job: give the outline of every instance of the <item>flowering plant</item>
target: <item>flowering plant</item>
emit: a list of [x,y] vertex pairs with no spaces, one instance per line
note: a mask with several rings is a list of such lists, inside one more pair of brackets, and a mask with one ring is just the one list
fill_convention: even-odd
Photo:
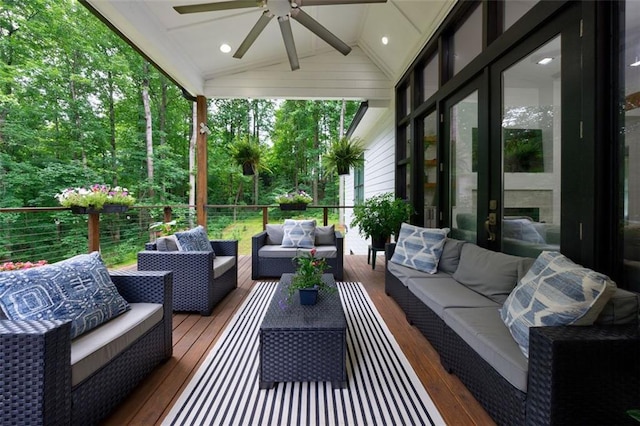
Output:
[[72,207],[76,206],[83,207],[91,207],[97,210],[102,209],[105,204],[110,204],[130,206],[135,203],[135,199],[127,189],[117,186],[113,188],[107,185],[101,184],[95,184],[87,188],[83,187],[68,188],[59,193],[54,196],[60,203],[63,207]]
[[275,201],[280,204],[308,204],[312,202],[313,198],[305,192],[300,190],[300,191],[288,193],[289,194],[280,195],[275,198]]
[[40,260],[34,263],[29,261],[25,262],[5,262],[0,265],[0,272],[5,271],[11,271],[15,270],[26,269],[42,266],[48,263],[46,260]]
[[333,289],[322,281],[322,274],[330,267],[325,258],[315,258],[316,249],[314,248],[297,256],[293,260],[297,266],[296,272],[293,277],[288,289],[289,298],[294,294],[296,290],[303,289]]

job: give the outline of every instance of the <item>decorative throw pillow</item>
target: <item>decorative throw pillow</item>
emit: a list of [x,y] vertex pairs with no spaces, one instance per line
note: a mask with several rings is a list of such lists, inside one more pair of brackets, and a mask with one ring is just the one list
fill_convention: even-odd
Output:
[[71,320],[71,335],[72,339],[125,312],[131,308],[118,292],[111,280],[98,252],[88,254],[79,255],[60,262],[36,268],[0,273],[0,305],[9,319],[16,320]]
[[333,224],[329,226],[320,226],[316,227],[315,232],[315,246],[322,245],[335,245],[335,228]]
[[526,218],[519,218],[517,219],[505,219],[503,223],[504,233],[504,238],[512,238],[532,243],[541,244],[545,244],[545,241],[536,228],[531,220]]
[[177,241],[174,235],[158,238],[156,241],[156,247],[158,251],[179,251]]
[[206,232],[204,228],[200,225],[190,230],[182,232],[178,232],[174,234],[177,242],[178,248],[181,251],[202,251],[211,252],[213,251]]
[[616,284],[607,276],[576,264],[558,252],[543,251],[538,257],[525,276],[509,296],[500,311],[501,317],[524,354],[528,358],[529,328],[533,326],[587,325],[592,325],[616,289]]
[[441,256],[449,228],[438,229],[434,228],[425,228],[403,223],[399,234],[394,253],[390,261],[408,267],[431,274],[435,274],[438,269],[438,263]]
[[284,233],[281,247],[298,248],[313,248],[315,243],[315,236],[316,220],[298,220],[286,219],[283,227]]

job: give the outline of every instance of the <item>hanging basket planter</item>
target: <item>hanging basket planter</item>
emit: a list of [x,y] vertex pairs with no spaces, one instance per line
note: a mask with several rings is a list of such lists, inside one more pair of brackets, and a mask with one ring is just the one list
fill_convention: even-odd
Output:
[[245,164],[244,162],[242,166],[243,170],[243,175],[247,176],[254,175],[254,168],[252,163],[246,162]]
[[286,211],[301,210],[306,210],[307,208],[307,204],[305,203],[284,203],[279,205],[280,206],[280,210]]
[[129,207],[125,205],[109,204],[105,204],[101,209],[97,209],[91,206],[86,207],[78,206],[71,206],[70,208],[72,213],[77,214],[86,214],[99,213],[104,214],[123,213],[127,211]]

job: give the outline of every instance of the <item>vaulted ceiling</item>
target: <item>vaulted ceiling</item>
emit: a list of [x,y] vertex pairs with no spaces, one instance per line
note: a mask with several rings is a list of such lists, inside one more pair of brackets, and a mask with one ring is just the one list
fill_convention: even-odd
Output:
[[[216,98],[354,99],[389,104],[395,84],[454,4],[456,0],[389,0],[385,3],[308,6],[301,0],[301,9],[351,47],[353,51],[344,56],[295,20],[290,21],[301,68],[292,72],[277,19],[271,20],[241,60],[232,56],[264,11],[259,7],[186,14],[177,13],[173,6],[204,3],[208,0],[80,0],[83,4],[111,26],[190,94]],[[221,53],[220,46],[225,43],[231,47],[231,53]],[[382,44],[382,37],[387,37],[388,44]]]

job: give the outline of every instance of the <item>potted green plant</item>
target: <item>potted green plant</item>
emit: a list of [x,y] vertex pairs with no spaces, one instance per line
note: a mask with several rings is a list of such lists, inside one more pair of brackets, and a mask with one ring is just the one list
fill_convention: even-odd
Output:
[[412,206],[404,200],[395,197],[393,193],[388,192],[376,195],[367,199],[362,203],[355,205],[353,212],[354,218],[351,223],[351,227],[358,227],[361,235],[366,238],[371,238],[373,247],[382,248],[391,235],[398,235],[402,223],[409,220],[413,210]]
[[262,151],[259,143],[251,141],[247,136],[246,138],[239,139],[233,144],[231,146],[231,154],[236,163],[242,167],[244,175],[254,175],[260,166],[261,162]]
[[117,186],[113,188],[107,185],[101,184],[95,184],[88,187],[67,188],[54,196],[63,207],[71,208],[72,212],[80,214],[85,213],[119,213],[124,212],[135,203],[135,199],[127,189]]
[[279,204],[281,210],[306,210],[307,205],[313,201],[313,198],[304,191],[301,190],[281,195],[275,197],[275,201]]
[[344,175],[349,174],[350,167],[356,167],[362,165],[364,162],[364,150],[362,138],[353,138],[343,137],[332,143],[328,151],[324,156],[326,165],[329,170],[335,170],[340,175]]
[[329,286],[322,280],[322,276],[329,267],[325,258],[315,258],[316,249],[314,248],[295,257],[293,260],[296,265],[296,271],[287,289],[289,301],[297,291],[299,293],[300,303],[304,305],[314,305],[317,301],[318,292],[322,290],[334,290],[334,288]]

